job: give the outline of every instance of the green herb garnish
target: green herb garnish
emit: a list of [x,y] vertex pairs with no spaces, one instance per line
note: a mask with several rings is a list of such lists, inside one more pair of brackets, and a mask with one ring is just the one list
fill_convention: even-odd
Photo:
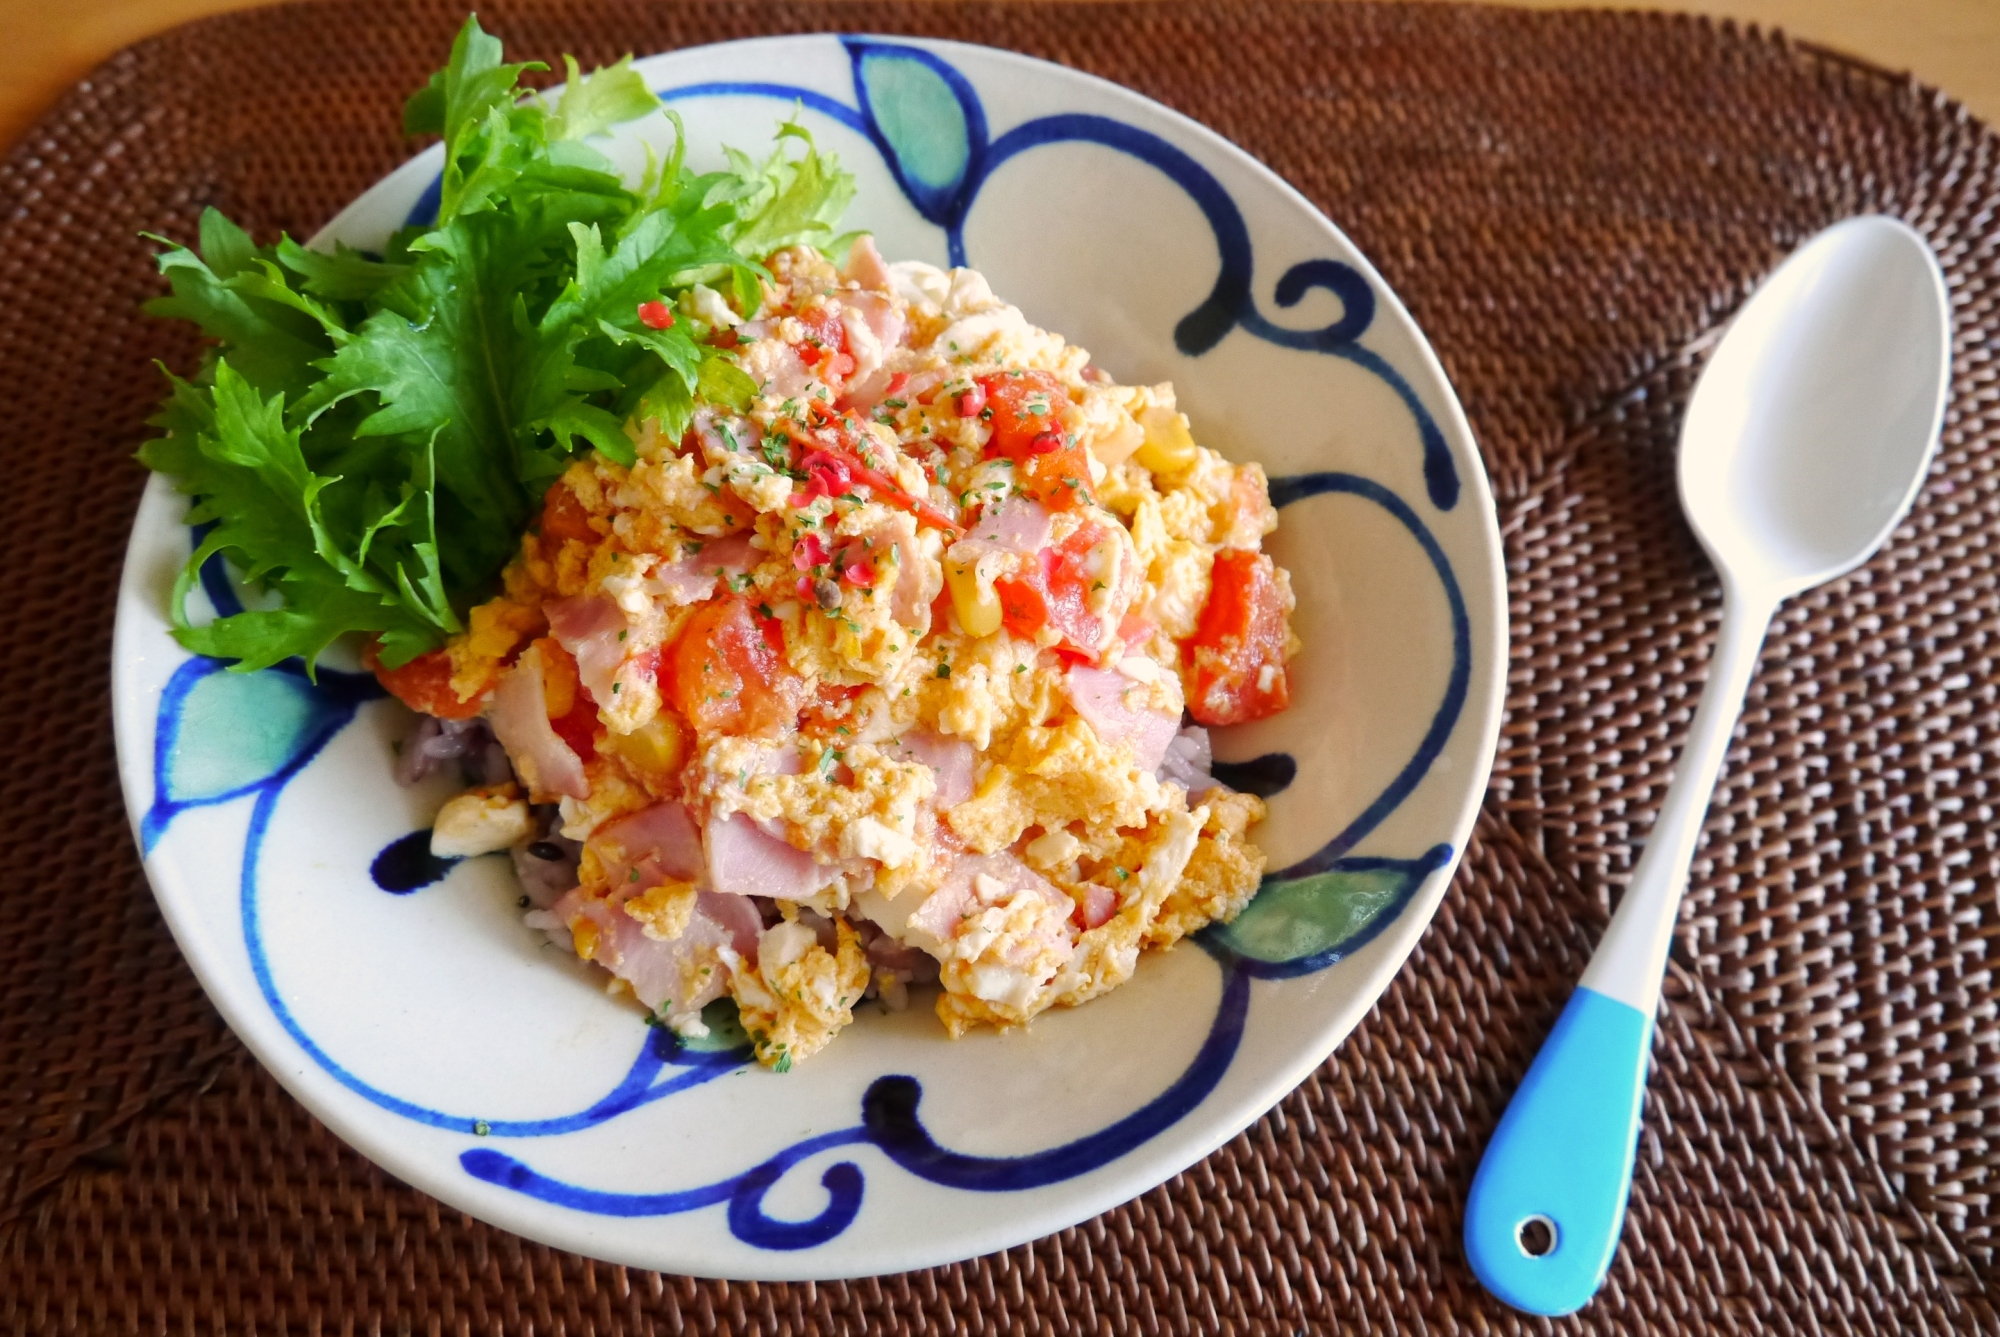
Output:
[[[682,435],[699,401],[741,411],[759,389],[728,352],[696,340],[708,331],[689,319],[656,330],[638,317],[641,304],[673,301],[697,282],[729,290],[747,314],[761,301],[762,257],[792,244],[831,244],[854,181],[796,122],[779,126],[775,151],[761,163],[731,149],[728,170],[698,176],[685,166],[682,127],[625,60],[584,77],[567,57],[568,88],[554,104],[520,94],[519,76],[540,65],[503,63],[501,43],[468,18],[446,64],[405,107],[405,129],[444,138],[445,164],[436,219],[398,231],[378,259],[349,249],[310,252],[287,237],[262,247],[214,209],[202,216],[198,251],[169,242],[157,261],[172,290],[147,310],[195,322],[215,343],[192,378],[176,379],[139,458],[194,498],[188,522],[207,528],[172,592],[176,636],[186,648],[254,670],[297,655],[308,667],[343,632],[373,633],[382,665],[399,667],[462,629],[469,607],[490,596],[551,480],[588,449],[624,464],[635,458],[626,423],[651,418],[670,439]],[[194,626],[184,607],[201,565],[218,552],[277,597],[277,604]],[[658,110],[675,123],[675,147],[634,188],[587,139]]]

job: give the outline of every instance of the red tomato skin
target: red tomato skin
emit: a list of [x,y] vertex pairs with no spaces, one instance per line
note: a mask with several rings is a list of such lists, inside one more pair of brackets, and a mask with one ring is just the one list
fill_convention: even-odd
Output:
[[1002,606],[1002,623],[1011,633],[1032,640],[1044,627],[1051,627],[1062,637],[1059,646],[1093,660],[1104,639],[1104,622],[1088,608],[1090,581],[1084,570],[1091,549],[1103,538],[1103,531],[1094,524],[1084,524],[1056,546],[1039,551],[1036,565],[1024,574],[996,579],[994,587]]
[[838,393],[846,377],[852,373],[855,364],[849,353],[846,329],[837,310],[832,305],[823,305],[792,314],[806,330],[806,339],[795,346],[802,360]]
[[994,590],[1001,604],[1003,625],[1010,633],[1032,641],[1049,622],[1048,607],[1041,580],[1035,577],[1025,578],[1002,578],[995,581]]
[[449,654],[442,648],[425,653],[396,668],[386,668],[379,663],[379,644],[372,637],[363,648],[363,662],[385,689],[412,709],[441,719],[464,720],[478,715],[484,707],[487,694],[483,689],[469,701],[461,701],[451,684],[453,670]]
[[[1290,704],[1289,675],[1284,663],[1288,635],[1286,617],[1271,558],[1263,553],[1227,548],[1217,554],[1211,574],[1211,591],[1193,636],[1183,643],[1184,676],[1188,711],[1198,723],[1213,726],[1245,723],[1279,713]],[[1258,683],[1267,665],[1273,669],[1268,687]]]
[[[806,331],[808,347],[834,354],[847,352],[847,338],[844,324],[837,310],[832,305],[821,305],[805,310],[792,313]],[[816,361],[816,357],[808,356],[807,361]]]
[[[1019,374],[1001,373],[976,377],[976,384],[983,393],[984,407],[990,414],[991,435],[986,448],[988,456],[1003,455],[1017,460],[1029,454],[1034,438],[1050,430],[1061,430],[1061,414],[1070,404],[1065,386],[1051,372],[1031,370]],[[1046,414],[1026,412],[1031,399],[1046,401]]]
[[761,623],[746,600],[732,595],[700,606],[662,660],[662,693],[699,733],[726,732],[769,736],[794,728],[806,694],[804,681],[790,669],[782,654],[782,634],[775,623]]
[[596,756],[595,740],[598,724],[597,710],[586,692],[580,690],[576,693],[574,705],[567,714],[549,721],[553,730],[586,764]]
[[[978,377],[975,386],[989,413],[991,432],[985,451],[988,458],[1004,457],[1015,461],[1017,485],[1027,494],[1051,510],[1066,510],[1093,503],[1086,449],[1066,435],[1062,415],[1070,404],[1065,387],[1053,374],[1037,369],[1018,374],[1004,373]],[[1045,403],[1046,413],[1027,412],[1030,401]]]
[[558,481],[550,487],[545,495],[540,522],[540,533],[545,543],[560,544],[570,540],[594,545],[600,537],[591,526],[588,513],[567,486]]
[[1066,444],[1052,451],[1029,455],[1017,463],[1016,472],[1022,490],[1049,510],[1060,511],[1094,504],[1086,449],[1080,444]]
[[931,606],[931,618],[930,625],[934,630],[951,626],[949,619],[953,616],[954,605],[949,586],[940,589]]

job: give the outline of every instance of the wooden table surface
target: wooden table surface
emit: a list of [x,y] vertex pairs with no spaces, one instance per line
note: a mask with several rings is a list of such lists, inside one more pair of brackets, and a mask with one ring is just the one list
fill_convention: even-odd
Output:
[[[1852,53],[1893,69],[1906,69],[1957,98],[1989,123],[2000,123],[2000,0],[1706,0],[1702,3],[1626,6],[1693,10],[1778,27],[1799,38]],[[204,15],[251,6],[253,0],[0,0],[0,142],[9,144],[69,85],[85,76],[94,65],[127,44]],[[1573,8],[1573,0],[1505,0],[1533,8]]]

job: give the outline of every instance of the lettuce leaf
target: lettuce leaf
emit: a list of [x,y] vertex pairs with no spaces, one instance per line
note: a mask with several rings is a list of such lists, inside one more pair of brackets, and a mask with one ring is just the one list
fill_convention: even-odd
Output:
[[[504,62],[501,43],[468,17],[445,64],[403,109],[408,131],[443,136],[445,164],[436,220],[396,235],[383,256],[310,250],[285,237],[263,247],[213,209],[202,216],[198,250],[167,242],[157,261],[171,291],[146,309],[195,323],[214,343],[194,376],[175,379],[139,459],[194,498],[189,521],[210,527],[173,591],[175,635],[189,649],[257,669],[297,656],[309,670],[333,639],[354,631],[377,637],[380,662],[392,668],[439,646],[494,589],[551,480],[583,451],[631,464],[630,416],[652,416],[677,437],[700,402],[743,407],[757,387],[694,320],[655,331],[637,315],[642,303],[674,300],[696,281],[732,286],[746,311],[760,300],[763,257],[787,245],[831,246],[854,181],[796,122],[780,126],[774,151],[761,163],[731,149],[727,171],[698,176],[687,169],[679,119],[661,106],[627,58],[586,76],[565,56],[568,85],[553,107],[518,86],[540,64]],[[632,188],[587,141],[621,124],[663,110],[676,129],[675,149]],[[195,627],[184,609],[202,563],[219,552],[277,603]]]

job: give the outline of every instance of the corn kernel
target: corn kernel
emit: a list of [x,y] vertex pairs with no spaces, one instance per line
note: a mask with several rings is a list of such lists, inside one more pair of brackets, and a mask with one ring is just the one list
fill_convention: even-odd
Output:
[[967,634],[974,637],[983,637],[998,631],[1002,618],[1000,601],[991,584],[978,579],[976,564],[946,561],[945,576],[959,623]]
[[1145,441],[1134,454],[1138,462],[1154,474],[1170,474],[1184,470],[1196,461],[1196,448],[1186,415],[1159,405],[1146,408],[1139,420],[1145,432]]
[[663,709],[644,725],[628,734],[609,736],[609,746],[644,777],[667,779],[678,773],[686,759],[686,741],[684,729],[677,718]]

